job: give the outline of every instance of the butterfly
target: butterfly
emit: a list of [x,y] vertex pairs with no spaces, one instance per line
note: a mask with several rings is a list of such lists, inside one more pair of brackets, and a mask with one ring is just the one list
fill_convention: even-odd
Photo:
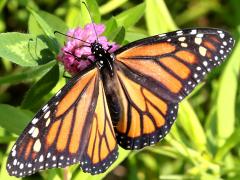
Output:
[[213,68],[221,64],[228,56],[234,45],[234,40],[230,34],[220,29],[206,28],[197,28],[195,29],[186,29],[153,36],[130,43],[111,53],[103,48],[97,40],[91,44],[91,52],[97,61],[71,79],[67,83],[35,116],[17,140],[10,153],[7,163],[7,169],[10,175],[21,177],[32,174],[37,171],[55,167],[62,168],[79,162],[83,171],[93,174],[105,172],[118,156],[118,145],[129,150],[140,149],[157,143],[166,136],[177,117],[178,103],[186,97],[203,79]]

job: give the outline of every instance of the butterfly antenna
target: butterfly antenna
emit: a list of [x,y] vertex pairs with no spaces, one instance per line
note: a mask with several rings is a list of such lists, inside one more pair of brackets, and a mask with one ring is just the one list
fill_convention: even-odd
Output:
[[86,3],[82,1],[82,2],[85,6],[89,14],[93,27],[96,37],[98,43],[98,36],[95,28],[93,19],[89,9]]
[[[60,34],[64,36],[72,38],[80,41],[86,43],[90,45],[91,43],[88,42],[78,38],[71,36],[68,35],[60,32],[58,31],[54,31],[54,34]],[[85,46],[88,47],[92,47],[90,46]]]

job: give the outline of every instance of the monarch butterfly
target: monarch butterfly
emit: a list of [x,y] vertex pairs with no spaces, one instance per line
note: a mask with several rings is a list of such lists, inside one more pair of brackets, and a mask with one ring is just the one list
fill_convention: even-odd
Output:
[[57,167],[65,167],[72,164],[79,163],[84,172],[95,174],[105,172],[118,156],[118,144],[125,149],[139,149],[159,142],[169,131],[176,118],[178,109],[178,103],[191,92],[198,83],[215,67],[221,64],[233,48],[234,41],[230,34],[220,29],[204,28],[185,29],[158,35],[139,40],[128,44],[111,53],[107,50],[96,40],[90,44],[91,51],[96,60],[90,66],[73,77],[35,116],[23,132],[12,149],[7,162],[7,169],[10,175],[21,177],[32,174],[40,170]]

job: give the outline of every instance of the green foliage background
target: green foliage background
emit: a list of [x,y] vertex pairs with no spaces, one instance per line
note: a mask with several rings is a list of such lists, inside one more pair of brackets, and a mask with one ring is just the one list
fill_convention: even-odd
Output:
[[[75,179],[147,179],[240,179],[240,109],[239,78],[240,56],[240,45],[238,41],[240,33],[240,1],[236,0],[223,1],[219,0],[146,0],[142,1],[134,0],[86,0],[96,23],[104,23],[106,27],[105,35],[111,40],[123,44],[151,35],[167,32],[186,27],[201,27],[205,26],[222,28],[232,33],[236,40],[235,48],[230,58],[220,67],[214,70],[207,78],[187,99],[180,103],[178,118],[169,135],[161,142],[154,146],[146,148],[140,151],[127,151],[120,149],[120,156],[117,161],[106,173],[95,176],[83,173],[79,169],[78,164],[65,169],[54,169],[41,172],[24,179]],[[28,0],[0,0],[0,7],[0,68],[0,180],[16,179],[7,175],[5,165],[8,154],[13,143],[36,112],[66,81],[62,77],[63,69],[55,60],[60,48],[64,44],[65,37],[53,35],[55,30],[66,33],[67,29],[86,24],[90,19],[85,7],[81,6],[80,0],[44,0],[40,1]]]

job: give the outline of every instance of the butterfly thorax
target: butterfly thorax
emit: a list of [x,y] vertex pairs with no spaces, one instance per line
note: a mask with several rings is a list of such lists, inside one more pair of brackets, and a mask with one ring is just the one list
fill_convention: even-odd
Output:
[[94,56],[96,60],[97,66],[98,64],[99,69],[107,69],[108,72],[112,77],[114,73],[113,70],[114,72],[113,65],[113,57],[112,59],[111,55],[108,50],[105,50],[101,44],[96,41],[95,42],[91,44],[91,49],[92,53]]

